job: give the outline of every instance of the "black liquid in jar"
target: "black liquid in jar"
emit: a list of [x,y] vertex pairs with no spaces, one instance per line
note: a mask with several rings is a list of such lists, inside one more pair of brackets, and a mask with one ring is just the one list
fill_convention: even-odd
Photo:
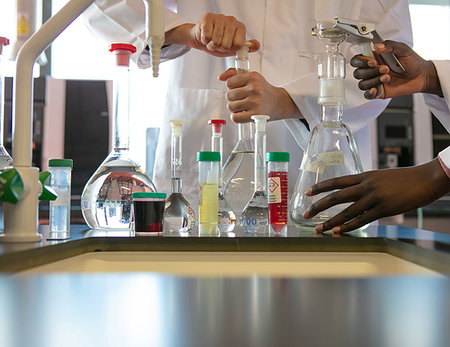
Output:
[[135,232],[163,232],[163,216],[165,204],[164,198],[160,200],[148,201],[133,201],[135,217]]

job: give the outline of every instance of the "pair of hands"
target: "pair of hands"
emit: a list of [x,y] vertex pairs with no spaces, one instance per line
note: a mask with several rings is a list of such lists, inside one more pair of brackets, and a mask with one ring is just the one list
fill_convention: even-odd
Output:
[[[251,122],[251,115],[260,114],[270,115],[272,120],[294,117],[299,118],[300,114],[298,108],[284,89],[272,85],[259,73],[253,72],[238,74],[233,67],[218,76],[219,80],[225,82],[228,90],[226,96],[228,102],[227,106],[231,114],[231,119],[235,122],[240,123]],[[165,44],[178,43],[207,53],[214,56],[221,57],[233,56],[246,43],[246,30],[245,25],[234,17],[220,14],[207,13],[195,24],[185,24],[173,29],[166,34]],[[259,41],[253,39],[249,48],[249,53],[257,51],[260,47]]]

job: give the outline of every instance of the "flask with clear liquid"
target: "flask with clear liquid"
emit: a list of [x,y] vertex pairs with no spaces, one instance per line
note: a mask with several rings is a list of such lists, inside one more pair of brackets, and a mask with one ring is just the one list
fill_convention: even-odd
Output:
[[310,229],[335,215],[344,209],[349,204],[343,204],[330,208],[307,220],[303,218],[303,213],[315,202],[324,197],[327,193],[311,197],[305,196],[305,191],[314,184],[332,178],[362,172],[362,166],[354,139],[350,130],[342,120],[343,114],[343,106],[345,102],[344,84],[345,72],[345,58],[338,52],[339,44],[346,39],[346,33],[340,28],[327,28],[318,23],[316,27],[316,34],[325,45],[326,53],[316,54],[300,53],[301,56],[315,58],[318,64],[318,72],[320,84],[320,94],[317,102],[321,105],[321,121],[311,132],[308,143],[300,168],[300,173],[296,183],[293,196],[290,202],[290,211],[293,224],[300,228]]
[[184,121],[180,120],[169,120],[172,129],[171,144],[171,193],[167,199],[166,198],[164,213],[164,235],[169,236],[173,235],[188,236],[190,230],[194,229],[195,223],[195,214],[193,209],[190,204],[182,193],[182,133],[181,129]]
[[[218,228],[221,235],[227,235],[231,237],[235,236],[233,231],[235,227],[236,223],[236,217],[235,213],[233,209],[224,196],[223,191],[222,164],[222,158],[219,164],[219,184],[218,189],[219,193],[218,200]],[[222,126],[226,124],[226,120],[222,119],[211,119],[207,122],[211,126],[212,132],[211,143],[212,147],[212,151],[219,152],[221,159],[223,154],[223,143]]]
[[[254,164],[254,153],[255,153],[253,141],[253,122],[247,123],[238,123],[238,141],[226,161],[223,167],[223,188],[224,196],[235,212],[237,220],[239,219],[246,204],[252,196],[254,191],[254,184],[253,180],[254,176],[253,168]],[[249,65],[248,52],[249,48],[247,43],[237,52],[235,60],[235,67],[238,73],[248,73],[250,68]]]
[[113,83],[113,132],[114,136],[113,149],[88,181],[83,190],[81,200],[81,208],[83,216],[88,226],[92,229],[117,230],[132,230],[134,218],[132,212],[132,192],[155,192],[156,190],[152,182],[138,163],[131,158],[129,151],[129,65],[130,55],[136,51],[135,47],[129,44],[111,44],[110,51],[116,54],[116,73]]
[[266,233],[269,231],[268,224],[268,207],[267,186],[266,163],[266,134],[265,129],[267,120],[271,117],[264,115],[255,115],[251,117],[255,123],[255,147],[254,170],[254,191],[252,197],[247,203],[240,218],[240,225],[245,233]]

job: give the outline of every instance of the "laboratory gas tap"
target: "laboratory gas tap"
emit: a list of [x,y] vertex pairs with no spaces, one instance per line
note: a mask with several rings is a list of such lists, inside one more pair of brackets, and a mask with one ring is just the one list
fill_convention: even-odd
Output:
[[[39,56],[55,39],[63,31],[83,12],[96,0],[70,0],[63,8],[43,24],[25,43],[20,50],[16,62],[16,76],[14,80],[13,107],[13,167],[17,169],[22,179],[24,186],[24,194],[18,203],[14,206],[7,204],[5,208],[5,227],[4,234],[0,237],[0,241],[7,242],[40,242],[41,236],[38,232],[38,199],[41,186],[39,182],[39,169],[32,166],[32,95],[33,67],[34,63]],[[159,53],[164,39],[163,0],[143,0],[147,9],[146,13],[147,41],[149,47],[152,51],[152,60],[154,75],[157,75],[158,68],[156,66],[159,62]]]

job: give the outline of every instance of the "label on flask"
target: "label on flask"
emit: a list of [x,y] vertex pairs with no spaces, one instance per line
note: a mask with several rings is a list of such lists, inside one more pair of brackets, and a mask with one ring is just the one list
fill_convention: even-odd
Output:
[[339,166],[344,165],[344,152],[338,151],[331,152],[325,152],[317,154],[317,161],[312,162],[308,160],[305,165],[304,170],[321,174],[323,173],[326,167],[331,166]]

